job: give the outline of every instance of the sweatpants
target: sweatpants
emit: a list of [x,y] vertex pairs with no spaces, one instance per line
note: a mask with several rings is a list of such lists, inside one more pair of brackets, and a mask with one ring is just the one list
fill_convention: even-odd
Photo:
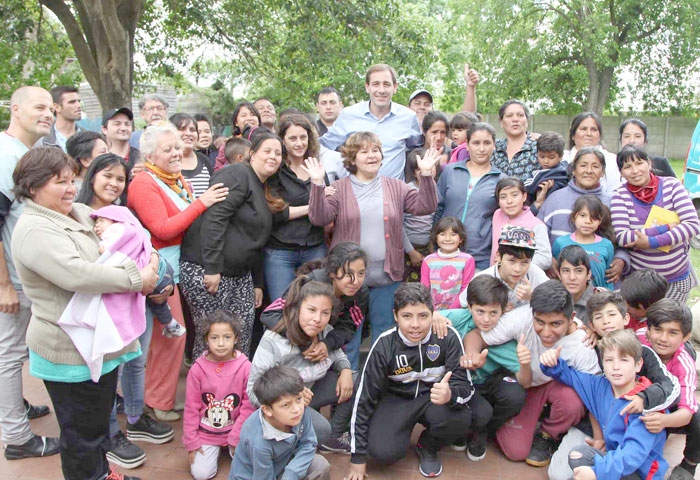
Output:
[[[475,385],[476,392],[490,404],[492,411],[490,418],[485,428],[485,432],[489,435],[494,435],[505,423],[509,419],[518,414],[525,405],[527,396],[526,391],[517,381],[510,372],[502,371],[497,371],[488,377],[484,383]],[[477,408],[479,417],[482,416],[481,409]]]
[[550,414],[541,422],[541,431],[558,440],[570,427],[579,423],[583,417],[585,411],[584,406],[575,390],[556,381],[553,380],[545,384],[527,389],[525,403],[519,414],[507,421],[498,431],[496,435],[497,443],[506,457],[512,461],[521,461],[526,459],[529,454],[536,431],[537,423],[545,404],[550,404]]
[[435,405],[430,402],[430,393],[425,393],[416,398],[408,399],[391,395],[385,396],[378,404],[369,422],[368,437],[368,454],[377,461],[384,464],[391,464],[403,458],[407,453],[413,428],[418,422],[426,427],[417,443],[431,452],[437,452],[442,446],[451,444],[459,438],[463,437],[470,427],[472,420],[472,408],[467,405],[461,408],[454,408],[448,405]]

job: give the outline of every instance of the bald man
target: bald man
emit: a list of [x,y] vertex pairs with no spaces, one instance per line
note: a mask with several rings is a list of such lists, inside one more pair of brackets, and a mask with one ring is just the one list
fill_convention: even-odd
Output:
[[0,134],[0,225],[2,249],[3,253],[0,257],[0,428],[2,432],[2,441],[5,445],[4,455],[7,460],[53,455],[59,452],[59,442],[57,438],[39,437],[32,432],[28,419],[49,414],[47,406],[32,406],[23,399],[22,368],[28,357],[28,352],[25,337],[31,314],[29,301],[24,294],[12,261],[10,242],[14,227],[24,205],[14,200],[12,174],[18,161],[38,140],[47,135],[53,124],[53,100],[48,91],[37,87],[21,87],[12,94],[10,103],[11,115],[9,128]]

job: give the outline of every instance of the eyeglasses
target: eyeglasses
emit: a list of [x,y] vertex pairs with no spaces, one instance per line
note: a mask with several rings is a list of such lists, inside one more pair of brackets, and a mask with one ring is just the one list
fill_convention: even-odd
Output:
[[147,112],[158,111],[166,111],[166,109],[164,106],[160,105],[157,106],[145,107],[143,110]]

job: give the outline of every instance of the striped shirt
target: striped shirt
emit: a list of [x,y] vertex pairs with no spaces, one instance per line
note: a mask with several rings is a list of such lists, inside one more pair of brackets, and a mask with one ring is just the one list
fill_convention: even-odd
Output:
[[199,198],[209,187],[210,177],[210,171],[208,167],[206,157],[197,151],[196,155],[197,157],[197,166],[192,170],[186,170],[184,169],[181,171],[184,177],[189,184],[194,194],[195,198]]
[[[653,202],[648,204],[640,201],[632,195],[624,184],[615,190],[611,203],[611,212],[616,241],[621,247],[637,239],[635,231],[642,231],[648,236],[652,248],[644,249],[629,249],[632,271],[648,268],[654,270],[671,282],[682,280],[689,274],[688,244],[691,238],[700,233],[700,222],[694,206],[687,192],[677,179],[669,177],[659,177],[659,190]],[[647,228],[643,227],[653,205],[678,213],[680,224],[671,229],[664,225]],[[668,254],[656,247],[671,246]]]

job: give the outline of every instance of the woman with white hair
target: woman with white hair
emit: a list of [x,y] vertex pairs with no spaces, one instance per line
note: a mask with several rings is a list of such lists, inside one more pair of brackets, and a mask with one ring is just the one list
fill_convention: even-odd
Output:
[[[129,186],[127,204],[136,214],[144,226],[151,234],[151,243],[173,268],[175,284],[179,284],[180,247],[185,231],[206,209],[226,198],[229,189],[220,184],[213,185],[197,199],[182,175],[183,143],[177,130],[172,124],[157,124],[148,127],[142,135],[140,146],[142,157],[145,161],[144,170],[135,176]],[[180,419],[180,415],[173,411],[179,374],[179,366],[183,359],[185,336],[168,338],[161,329],[154,328],[146,370],[145,403],[153,408],[157,418],[162,421],[175,421]],[[174,318],[182,322],[183,316],[179,293],[177,288],[168,301]]]

